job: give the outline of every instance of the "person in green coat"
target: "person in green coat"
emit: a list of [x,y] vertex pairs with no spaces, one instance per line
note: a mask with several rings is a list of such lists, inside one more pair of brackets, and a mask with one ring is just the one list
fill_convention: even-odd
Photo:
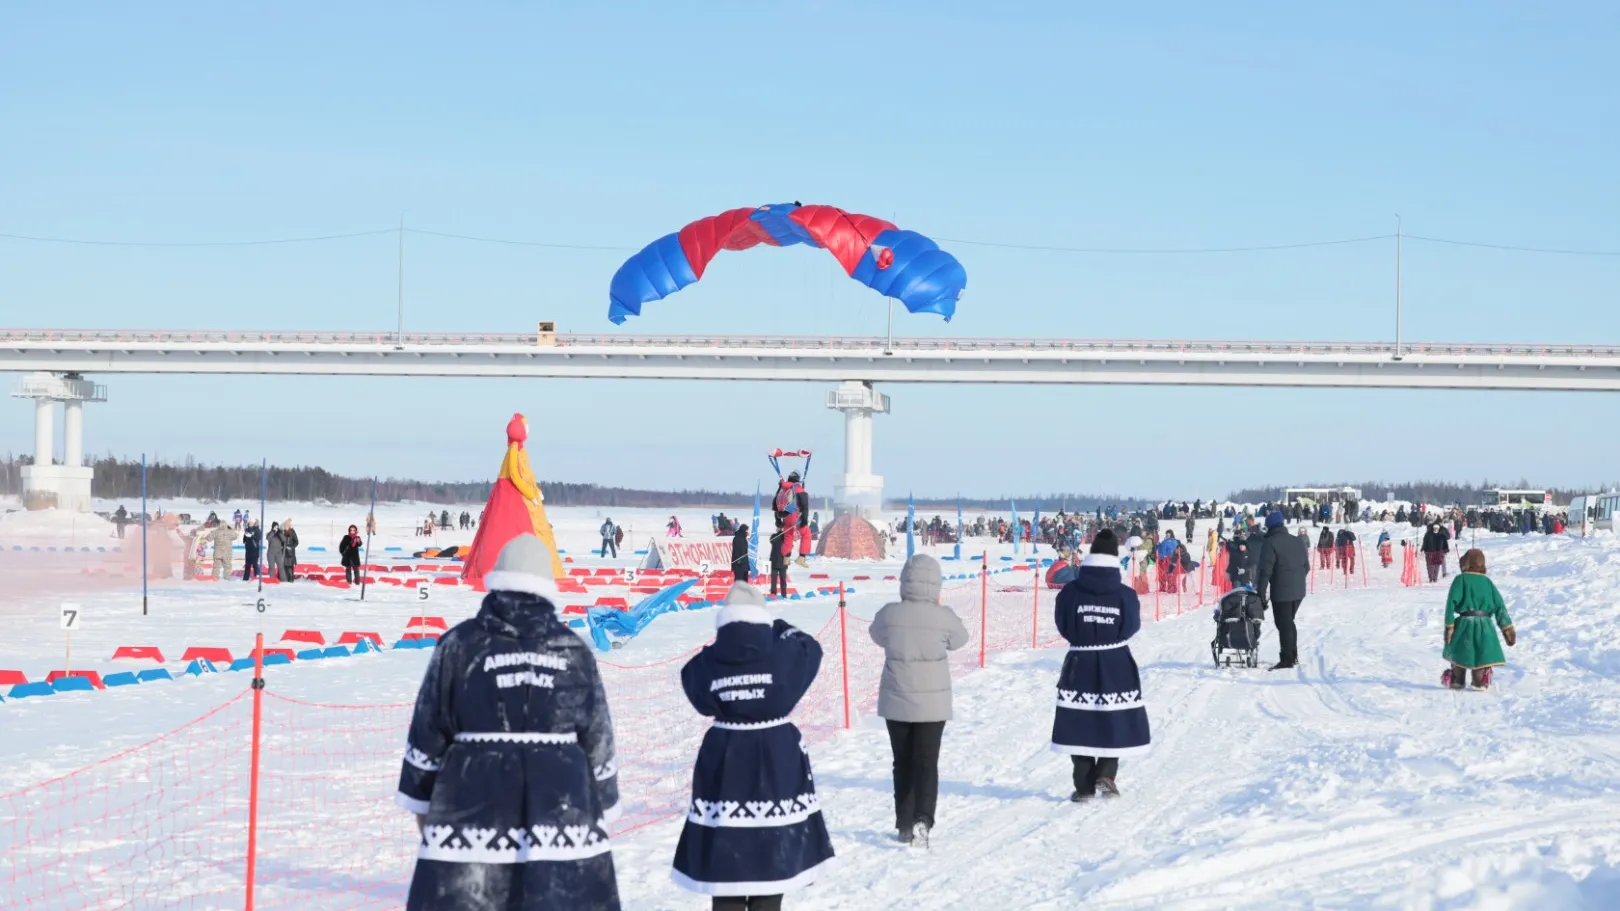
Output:
[[1496,632],[1498,626],[1509,647],[1516,644],[1515,630],[1500,593],[1487,575],[1484,553],[1476,548],[1465,553],[1460,562],[1461,573],[1452,581],[1446,604],[1444,657],[1451,663],[1449,684],[1452,689],[1461,689],[1470,673],[1475,688],[1489,686],[1491,668],[1506,663]]

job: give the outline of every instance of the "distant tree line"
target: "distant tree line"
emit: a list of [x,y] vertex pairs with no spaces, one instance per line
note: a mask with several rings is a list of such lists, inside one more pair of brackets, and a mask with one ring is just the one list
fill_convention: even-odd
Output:
[[[219,503],[239,503],[261,498],[261,466],[209,466],[187,456],[183,462],[150,461],[147,466],[147,494],[152,499],[186,498]],[[752,502],[752,495],[704,490],[656,491],[544,480],[540,481],[547,503],[562,506],[589,506],[666,508],[704,506],[735,508]],[[365,504],[371,499],[373,479],[340,476],[318,467],[268,466],[264,491],[269,500]],[[390,478],[376,480],[376,497],[379,502],[415,501],[439,504],[478,503],[488,499],[493,481],[435,482]],[[114,500],[137,499],[141,492],[141,462],[107,457],[93,460],[92,496]],[[8,457],[0,465],[0,494],[21,494],[20,468],[33,462],[30,457]]]
[[[1382,501],[1387,493],[1392,499],[1441,505],[1458,504],[1465,506],[1482,505],[1488,489],[1545,489],[1556,504],[1565,505],[1574,496],[1592,492],[1588,489],[1542,488],[1522,478],[1516,481],[1482,481],[1477,484],[1440,481],[1386,482],[1380,481],[1345,482],[1341,481],[1301,484],[1294,486],[1327,488],[1350,486],[1361,490],[1370,501]],[[1245,503],[1277,502],[1283,495],[1284,487],[1266,487],[1241,489],[1233,492],[1229,498],[1232,502]]]

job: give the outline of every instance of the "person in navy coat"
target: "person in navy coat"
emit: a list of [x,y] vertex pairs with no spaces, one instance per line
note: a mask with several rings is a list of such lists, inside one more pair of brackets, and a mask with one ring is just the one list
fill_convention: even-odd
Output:
[[1136,592],[1121,582],[1117,537],[1107,529],[1099,532],[1075,577],[1059,592],[1054,613],[1058,630],[1071,645],[1058,682],[1052,749],[1072,757],[1074,791],[1070,799],[1079,801],[1098,796],[1117,796],[1116,776],[1120,757],[1146,754],[1151,740],[1139,671],[1126,641],[1140,630],[1140,606]]
[[808,754],[788,715],[814,682],[823,654],[818,640],[781,620],[772,618],[759,591],[746,583],[734,584],[716,618],[717,636],[682,668],[682,684],[695,710],[714,719],[700,746],[692,777],[692,798],[673,862],[673,880],[684,889],[711,896],[715,911],[775,911],[784,893],[808,886],[833,858],[833,849],[814,786]]
[[477,616],[447,631],[429,661],[410,727],[396,802],[416,815],[422,837],[406,904],[409,911],[617,911],[620,907],[606,825],[618,816],[618,786],[612,722],[594,656],[585,641],[560,621],[550,598],[555,596],[550,552],[537,536],[525,533],[506,544],[484,582],[489,590]]

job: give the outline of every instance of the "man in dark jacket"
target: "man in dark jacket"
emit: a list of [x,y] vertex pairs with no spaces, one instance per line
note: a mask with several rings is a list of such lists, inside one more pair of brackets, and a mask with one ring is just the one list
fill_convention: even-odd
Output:
[[1289,533],[1281,512],[1272,512],[1266,518],[1266,532],[1255,579],[1256,591],[1264,604],[1269,598],[1280,640],[1279,662],[1271,670],[1294,668],[1297,664],[1297,633],[1295,618],[1306,593],[1310,567],[1308,550],[1301,539]]
[[748,583],[750,579],[750,571],[748,529],[748,525],[739,523],[732,539],[731,560],[731,567],[736,583]]

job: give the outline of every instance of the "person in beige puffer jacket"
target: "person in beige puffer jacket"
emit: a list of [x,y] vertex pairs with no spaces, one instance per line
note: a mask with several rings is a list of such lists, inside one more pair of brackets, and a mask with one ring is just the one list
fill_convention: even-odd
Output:
[[883,606],[869,627],[872,640],[885,649],[885,665],[880,686],[878,712],[886,721],[894,757],[894,790],[898,839],[904,843],[926,846],[928,834],[934,823],[938,786],[938,762],[944,726],[952,717],[951,678],[947,652],[965,647],[970,637],[959,616],[941,603],[942,573],[939,563],[928,555],[917,555],[908,560],[900,575],[900,601]]

